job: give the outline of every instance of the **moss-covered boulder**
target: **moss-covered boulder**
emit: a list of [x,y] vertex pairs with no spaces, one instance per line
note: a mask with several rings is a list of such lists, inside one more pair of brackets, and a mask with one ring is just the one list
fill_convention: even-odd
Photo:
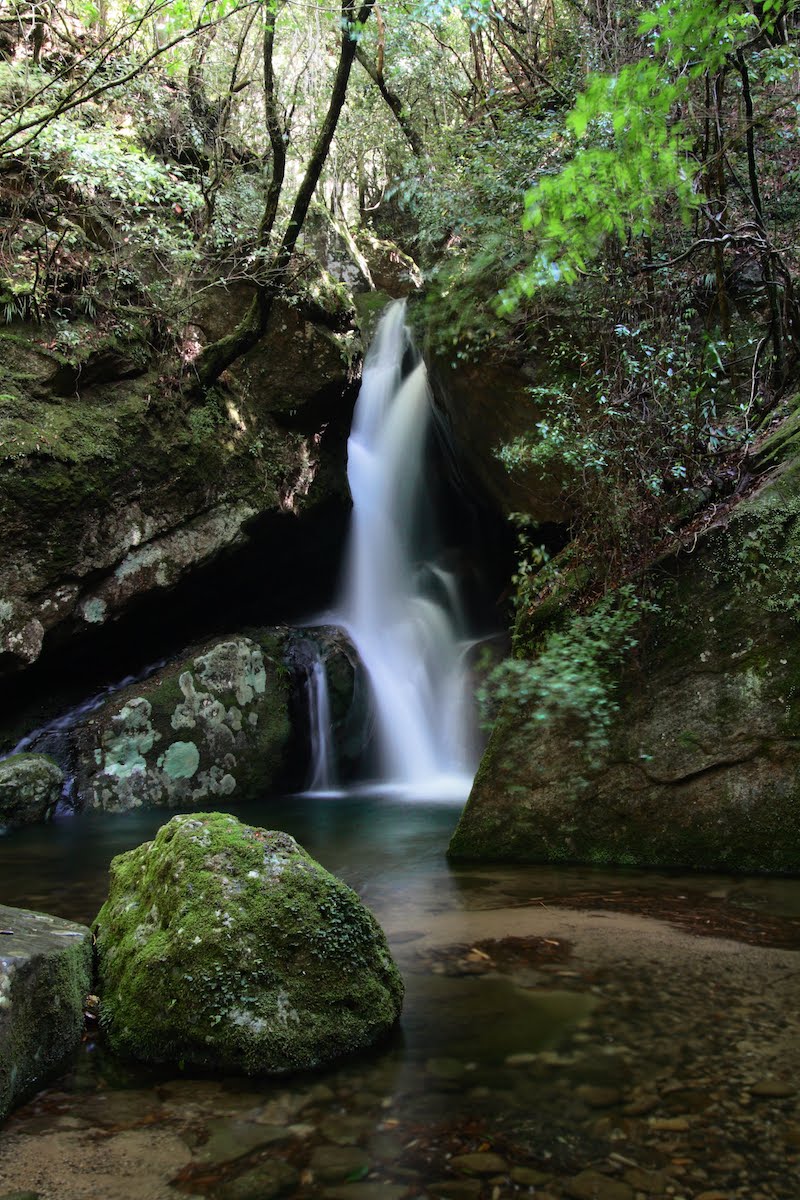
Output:
[[90,929],[45,914],[0,906],[0,1121],[4,1118],[12,1106],[64,1060],[79,1044],[84,1026],[84,1005],[91,983],[92,946]]
[[159,672],[153,679],[117,694],[113,701],[91,715],[74,736],[77,806],[122,812],[139,806],[203,807],[216,797],[254,798],[264,794],[281,774],[290,733],[288,676],[283,660],[287,632],[278,630],[263,633],[259,642],[243,637],[214,641]]
[[[760,487],[649,572],[642,589],[658,601],[658,610],[642,619],[634,632],[637,645],[612,666],[612,690],[619,707],[610,730],[609,744],[599,753],[587,746],[585,718],[539,720],[540,699],[502,711],[480,766],[471,795],[449,847],[453,858],[513,861],[564,861],[794,873],[800,872],[800,512],[800,460],[790,453]],[[572,595],[565,586],[559,608],[557,591],[545,603],[548,612],[523,617],[543,642],[554,622],[569,632]],[[766,446],[761,463],[776,463]]]
[[114,1051],[151,1062],[181,1061],[195,1066],[257,1074],[314,1068],[373,1044],[390,1030],[399,1016],[404,988],[379,925],[355,894],[316,863],[289,835],[241,825],[233,816],[213,813],[175,817],[159,830],[155,840],[112,860],[110,895],[95,924],[103,1028]]
[[39,754],[15,754],[0,762],[0,831],[28,824],[42,822],[51,819],[60,798],[65,777],[60,769],[51,759]]

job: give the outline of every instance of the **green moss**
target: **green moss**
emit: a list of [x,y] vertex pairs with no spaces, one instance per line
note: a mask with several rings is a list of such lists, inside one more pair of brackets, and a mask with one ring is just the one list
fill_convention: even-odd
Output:
[[113,860],[110,895],[96,921],[103,1026],[115,1051],[154,1061],[182,1061],[255,1073],[310,1068],[368,1045],[392,1026],[399,1012],[403,988],[377,923],[355,894],[315,863],[288,835],[250,828],[223,813],[174,818],[147,844]]
[[36,1086],[78,1046],[83,1029],[85,1001],[91,985],[92,946],[89,930],[44,914],[0,906],[0,924],[14,930],[13,945],[5,945],[0,964],[0,1038],[3,1047],[0,1057],[0,1122],[11,1106]]

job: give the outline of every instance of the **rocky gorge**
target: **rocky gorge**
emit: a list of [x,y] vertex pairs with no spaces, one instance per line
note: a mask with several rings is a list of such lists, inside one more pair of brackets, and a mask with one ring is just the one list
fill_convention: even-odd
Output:
[[800,1032],[794,1002],[800,941],[800,627],[800,311],[797,300],[796,4],[576,5],[566,0],[411,6],[216,3],[13,4],[0,17],[0,1200],[795,1200],[800,1159]]

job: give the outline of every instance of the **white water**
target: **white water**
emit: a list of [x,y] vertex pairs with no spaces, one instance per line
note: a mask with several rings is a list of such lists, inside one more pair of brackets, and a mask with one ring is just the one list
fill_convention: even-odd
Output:
[[379,750],[380,788],[415,797],[466,799],[475,770],[464,631],[460,626],[460,606],[455,579],[434,562],[418,562],[413,531],[421,526],[430,534],[433,515],[426,509],[421,462],[430,418],[430,396],[425,365],[420,361],[405,379],[401,378],[403,359],[410,346],[403,302],[396,302],[384,314],[368,353],[348,446],[348,477],[354,505],[343,593],[331,620],[346,630],[358,650],[372,686]]
[[308,697],[311,753],[311,765],[309,791],[315,793],[329,792],[334,788],[335,780],[331,739],[331,720],[327,678],[324,664],[318,652],[309,665],[306,683]]

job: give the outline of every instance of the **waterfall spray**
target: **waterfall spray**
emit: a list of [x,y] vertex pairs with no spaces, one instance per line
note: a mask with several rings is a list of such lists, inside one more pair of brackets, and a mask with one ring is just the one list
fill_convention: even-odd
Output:
[[356,647],[370,679],[376,717],[381,787],[427,798],[466,798],[475,768],[465,644],[455,578],[434,561],[420,561],[421,551],[414,530],[424,529],[429,535],[436,526],[423,483],[422,458],[431,415],[428,377],[421,359],[404,379],[401,370],[411,346],[403,302],[396,302],[385,312],[367,355],[348,447],[348,477],[354,506],[342,596],[331,619],[345,629]]

